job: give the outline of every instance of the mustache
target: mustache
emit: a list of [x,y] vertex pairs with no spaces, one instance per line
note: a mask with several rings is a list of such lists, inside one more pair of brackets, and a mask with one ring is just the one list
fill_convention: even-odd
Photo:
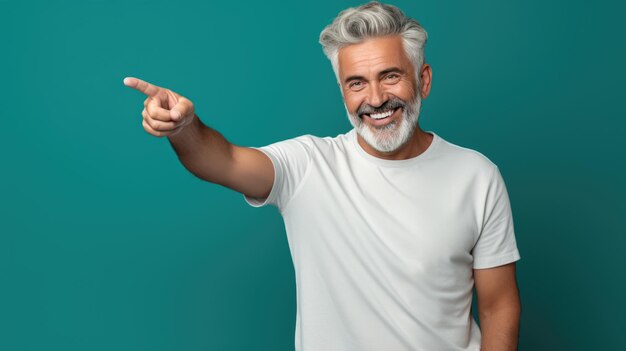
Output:
[[364,103],[358,108],[356,112],[359,117],[363,114],[372,114],[381,113],[390,110],[394,110],[399,107],[406,108],[406,102],[396,97],[394,97],[384,102],[380,107],[374,107],[368,104]]

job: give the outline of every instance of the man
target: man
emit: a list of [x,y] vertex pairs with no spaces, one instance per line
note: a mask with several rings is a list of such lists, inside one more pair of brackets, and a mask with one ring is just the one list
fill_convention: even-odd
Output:
[[[168,137],[181,162],[196,176],[241,192],[251,206],[275,205],[283,216],[296,274],[297,294],[296,350],[309,351],[354,350],[516,350],[520,305],[515,275],[515,262],[520,258],[515,240],[511,210],[505,185],[497,166],[479,152],[454,145],[433,132],[422,131],[418,122],[422,99],[429,95],[433,70],[423,61],[427,34],[417,21],[406,17],[395,7],[374,2],[343,11],[321,34],[320,42],[334,69],[349,119],[355,128],[344,134],[322,138],[306,135],[258,148],[248,148],[231,144],[219,133],[201,122],[189,100],[171,91],[134,78],[125,78],[124,83],[148,95],[143,112],[143,127],[151,135]],[[471,314],[472,290],[475,286],[478,297],[480,329]]]

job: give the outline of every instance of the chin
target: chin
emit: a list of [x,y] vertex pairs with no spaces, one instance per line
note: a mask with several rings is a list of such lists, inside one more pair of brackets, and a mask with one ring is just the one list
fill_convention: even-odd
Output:
[[[398,121],[394,121],[390,123],[382,128],[376,128],[369,125],[364,122],[357,116],[348,112],[348,116],[352,125],[356,130],[357,134],[361,136],[369,146],[382,153],[389,153],[397,150],[406,144],[412,137],[418,125],[419,112],[411,114],[412,111],[402,111],[402,118]],[[416,110],[419,111],[419,102]]]
[[[397,150],[407,143],[413,134],[415,129],[410,126],[406,119],[402,119],[399,126],[395,126],[390,130],[380,131],[374,132],[371,127],[364,124],[357,131],[366,142],[374,149],[382,153],[390,153]],[[398,123],[392,122],[394,125]]]
[[413,103],[407,104],[403,107],[401,118],[397,121],[393,121],[381,128],[377,128],[369,125],[356,115],[350,112],[345,104],[344,105],[351,124],[356,130],[357,134],[361,136],[369,146],[382,153],[389,153],[397,150],[403,146],[410,140],[418,126],[418,121],[421,110],[421,94],[418,93],[416,100]]

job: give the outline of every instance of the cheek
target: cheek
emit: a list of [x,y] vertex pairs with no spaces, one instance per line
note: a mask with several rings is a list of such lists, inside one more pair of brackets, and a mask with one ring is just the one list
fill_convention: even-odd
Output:
[[407,81],[405,82],[401,82],[395,85],[394,84],[393,90],[389,92],[401,99],[407,101],[415,98],[416,94],[416,92],[415,88],[412,83]]
[[355,94],[348,94],[344,96],[344,101],[346,105],[346,106],[351,113],[356,113],[356,111],[359,107],[361,104],[362,100],[359,96],[355,96]]

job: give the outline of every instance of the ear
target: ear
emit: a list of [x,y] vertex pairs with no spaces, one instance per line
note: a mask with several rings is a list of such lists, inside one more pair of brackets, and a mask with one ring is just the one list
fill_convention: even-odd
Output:
[[421,83],[419,88],[421,93],[422,98],[425,99],[429,94],[431,88],[432,78],[432,70],[430,65],[426,63],[424,63],[421,70],[420,76],[421,80],[420,83]]

